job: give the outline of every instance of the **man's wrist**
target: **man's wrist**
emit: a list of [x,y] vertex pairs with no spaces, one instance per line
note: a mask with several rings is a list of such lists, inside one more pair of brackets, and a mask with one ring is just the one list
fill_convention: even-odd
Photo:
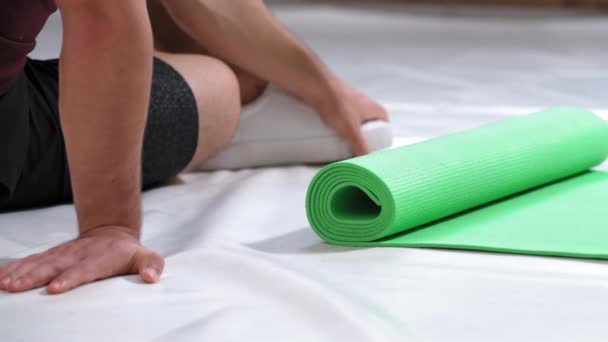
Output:
[[79,238],[87,238],[101,236],[108,237],[108,236],[125,239],[133,239],[139,241],[141,236],[141,231],[140,227],[131,227],[116,225],[103,225],[99,226],[90,228],[81,228],[79,234]]

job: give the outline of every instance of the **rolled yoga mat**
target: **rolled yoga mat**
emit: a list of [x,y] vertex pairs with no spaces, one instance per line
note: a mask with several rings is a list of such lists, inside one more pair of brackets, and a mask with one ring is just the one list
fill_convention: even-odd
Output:
[[608,124],[590,112],[580,109],[564,108],[543,111],[411,145],[331,164],[319,171],[310,184],[306,202],[308,219],[315,232],[328,243],[349,246],[427,247],[608,259],[608,173],[588,170],[602,163],[608,155]]

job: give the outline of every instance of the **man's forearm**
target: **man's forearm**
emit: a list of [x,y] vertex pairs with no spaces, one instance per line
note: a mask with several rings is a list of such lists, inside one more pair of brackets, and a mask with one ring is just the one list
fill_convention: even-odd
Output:
[[129,227],[138,236],[141,223],[140,176],[142,143],[150,92],[153,50],[151,32],[144,0],[127,1],[119,0],[58,0],[57,4],[62,14],[64,26],[64,38],[60,66],[60,108],[62,127],[65,138],[74,196],[81,232],[105,226]]
[[164,0],[163,3],[180,28],[219,57],[263,79],[271,81],[299,97],[305,102],[316,107],[322,106],[331,99],[331,95],[337,88],[338,82],[331,72],[326,68],[312,52],[301,44],[276,21],[261,0]]

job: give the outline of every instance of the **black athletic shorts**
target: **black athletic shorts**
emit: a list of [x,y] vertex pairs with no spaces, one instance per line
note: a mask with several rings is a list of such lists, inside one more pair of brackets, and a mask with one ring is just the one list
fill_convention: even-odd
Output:
[[[30,60],[13,88],[0,97],[0,211],[51,205],[70,201],[72,197],[68,164],[58,109],[58,60],[41,61]],[[196,101],[187,83],[173,68],[159,59],[155,59],[152,89],[143,149],[142,181],[144,188],[161,184],[182,171],[192,159],[198,142],[198,115]]]

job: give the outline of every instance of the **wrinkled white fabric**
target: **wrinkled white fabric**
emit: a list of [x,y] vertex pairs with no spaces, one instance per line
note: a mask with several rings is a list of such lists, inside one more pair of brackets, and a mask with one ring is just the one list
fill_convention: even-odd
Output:
[[[423,249],[356,249],[323,245],[309,228],[304,211],[305,190],[316,168],[300,166],[184,175],[183,182],[145,193],[145,218],[144,243],[167,257],[167,268],[160,284],[145,286],[134,275],[88,285],[62,296],[52,297],[39,290],[17,295],[0,294],[0,341],[492,341],[606,341],[606,316],[608,312],[608,262],[600,261]],[[390,109],[399,143],[409,143],[549,106],[572,105],[592,108],[604,116],[608,107],[608,51],[606,37],[608,22],[602,17],[551,12],[447,12],[413,8],[367,6],[363,8],[339,9],[331,6],[313,5],[302,7],[277,7],[276,14],[298,36],[306,41],[338,74],[382,102]],[[0,263],[40,251],[74,237],[76,221],[71,205],[0,215]]]

